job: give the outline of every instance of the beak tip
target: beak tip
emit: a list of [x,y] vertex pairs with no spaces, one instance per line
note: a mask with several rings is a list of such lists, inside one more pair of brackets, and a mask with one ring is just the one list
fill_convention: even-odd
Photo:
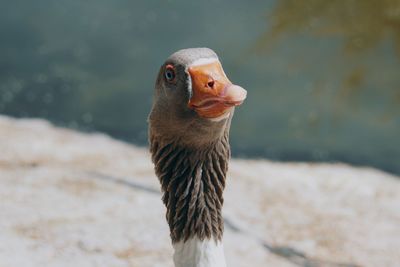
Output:
[[243,88],[237,85],[230,85],[227,89],[227,95],[231,101],[238,102],[240,102],[240,104],[246,99],[247,95],[247,91]]

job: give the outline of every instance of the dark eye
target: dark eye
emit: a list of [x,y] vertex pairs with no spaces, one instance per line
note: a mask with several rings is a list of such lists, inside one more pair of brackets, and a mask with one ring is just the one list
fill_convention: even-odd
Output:
[[175,70],[174,66],[169,64],[169,65],[166,66],[165,71],[165,78],[168,82],[172,82],[174,81],[176,76],[175,74]]

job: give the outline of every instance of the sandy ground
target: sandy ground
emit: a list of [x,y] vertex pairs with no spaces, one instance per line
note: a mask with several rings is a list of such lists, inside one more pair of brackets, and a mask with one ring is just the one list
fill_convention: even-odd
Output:
[[[159,186],[147,151],[100,134],[85,134],[55,127],[42,120],[17,120],[0,115],[0,267],[50,266],[109,267],[131,266],[150,267],[172,267],[172,252],[167,225],[164,218],[165,210],[160,199]],[[369,168],[357,168],[342,164],[276,163],[264,160],[235,160],[231,162],[224,209],[226,228],[224,239],[225,251],[229,267],[269,266],[278,267],[290,266],[321,267],[349,266],[400,267],[400,178]]]

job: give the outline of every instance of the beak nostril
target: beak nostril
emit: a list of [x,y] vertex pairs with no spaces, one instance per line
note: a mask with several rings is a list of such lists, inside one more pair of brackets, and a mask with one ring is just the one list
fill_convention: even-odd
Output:
[[207,85],[209,88],[213,88],[214,86],[214,80],[210,81],[207,83]]

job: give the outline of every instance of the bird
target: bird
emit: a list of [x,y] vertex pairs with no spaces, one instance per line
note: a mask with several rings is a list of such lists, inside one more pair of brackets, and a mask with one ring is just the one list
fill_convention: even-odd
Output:
[[223,201],[223,192],[225,187],[228,164],[231,154],[229,139],[230,127],[235,108],[243,103],[247,95],[247,91],[241,87],[232,83],[227,77],[216,53],[208,48],[189,48],[180,50],[169,56],[160,69],[156,80],[151,110],[148,119],[149,147],[154,168],[159,181],[162,193],[162,200],[166,208],[166,219],[169,225],[171,241],[174,250],[173,259],[175,267],[226,267],[226,263],[222,241],[224,228],[222,213]]

